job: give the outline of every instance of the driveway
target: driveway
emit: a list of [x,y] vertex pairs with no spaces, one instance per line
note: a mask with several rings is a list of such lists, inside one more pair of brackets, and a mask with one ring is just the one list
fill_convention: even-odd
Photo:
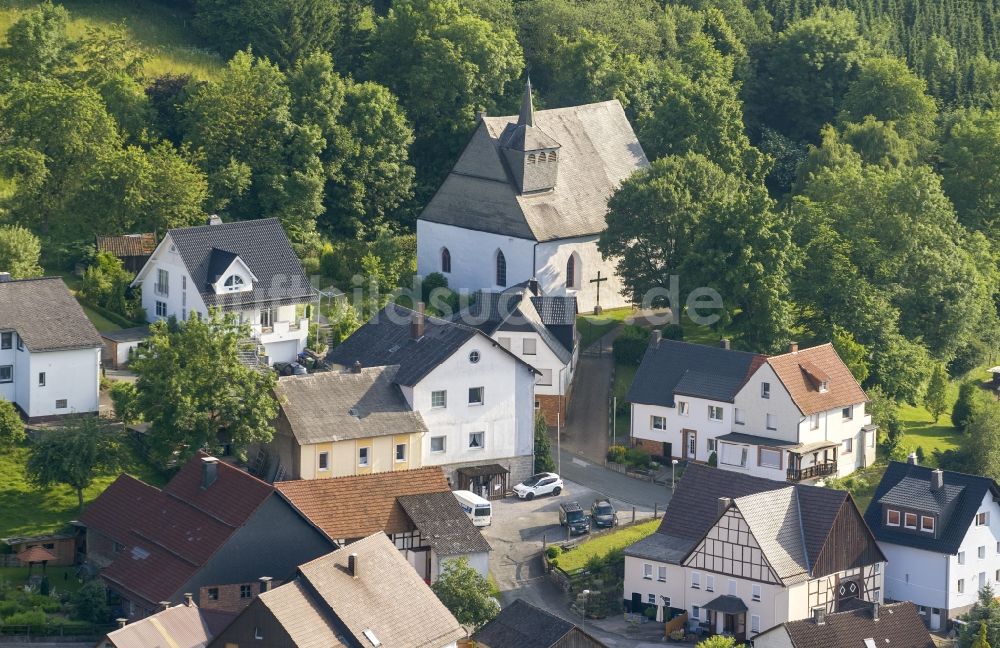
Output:
[[[558,522],[559,503],[576,501],[587,510],[597,497],[610,496],[623,523],[631,521],[633,501],[656,499],[662,494],[661,506],[668,498],[669,490],[612,473],[601,466],[579,467],[581,471],[593,470],[594,474],[583,472],[596,484],[592,488],[564,478],[566,489],[558,496],[547,496],[528,501],[509,498],[493,502],[492,526],[482,529],[493,550],[490,555],[490,570],[499,588],[505,606],[515,599],[522,599],[577,624],[582,620],[569,610],[567,597],[543,572],[541,557],[543,538],[550,543],[566,539],[566,531]],[[611,646],[634,647],[663,644],[644,643],[604,631],[593,620],[587,620],[586,629]],[[647,519],[652,516],[652,507],[636,504],[636,519]],[[601,480],[602,472],[614,476],[608,481]],[[635,484],[620,483],[615,477]],[[619,494],[628,497],[631,501],[620,499]]]
[[[596,462],[603,461],[609,446],[609,400],[611,375],[614,364],[610,348],[621,327],[617,327],[597,341],[581,354],[575,374],[572,394],[567,411],[566,421],[561,434],[562,448]],[[553,436],[554,446],[557,439]]]

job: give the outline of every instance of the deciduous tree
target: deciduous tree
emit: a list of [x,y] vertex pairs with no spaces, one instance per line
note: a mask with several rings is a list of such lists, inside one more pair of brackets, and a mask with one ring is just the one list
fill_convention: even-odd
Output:
[[936,423],[940,417],[947,407],[948,387],[948,378],[944,367],[941,363],[936,363],[931,373],[924,397],[924,404]]
[[42,269],[39,264],[41,248],[40,240],[27,228],[17,225],[0,226],[0,271],[9,272],[14,280],[42,276]]
[[556,466],[551,454],[551,443],[548,434],[548,426],[543,415],[540,412],[535,415],[534,439],[534,473],[554,471]]
[[0,397],[0,448],[8,449],[13,446],[24,441],[26,436],[24,424],[19,416],[15,407],[12,403]]
[[446,562],[442,574],[431,587],[436,595],[462,625],[478,629],[494,618],[500,610],[493,588],[487,579],[469,564],[468,559],[464,556]]

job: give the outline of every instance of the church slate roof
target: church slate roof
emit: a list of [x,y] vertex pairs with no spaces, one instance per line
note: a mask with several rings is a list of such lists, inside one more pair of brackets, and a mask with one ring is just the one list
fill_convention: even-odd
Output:
[[648,166],[648,161],[620,103],[615,100],[579,106],[533,112],[533,124],[559,145],[558,178],[554,190],[525,195],[519,194],[502,161],[500,150],[500,138],[509,125],[517,123],[518,116],[484,117],[453,169],[421,215],[420,220],[541,242],[569,238],[596,235],[606,228],[607,201],[622,181],[635,171]]
[[[865,520],[879,542],[902,545],[933,552],[953,555],[957,553],[974,518],[985,496],[990,493],[995,500],[1000,501],[1000,487],[989,478],[950,471],[943,471],[944,490],[937,495],[930,492],[931,468],[899,462],[890,462],[865,513]],[[883,504],[896,505],[911,511],[923,511],[944,517],[938,525],[942,532],[936,537],[926,533],[911,533],[902,528],[886,526],[882,518]]]

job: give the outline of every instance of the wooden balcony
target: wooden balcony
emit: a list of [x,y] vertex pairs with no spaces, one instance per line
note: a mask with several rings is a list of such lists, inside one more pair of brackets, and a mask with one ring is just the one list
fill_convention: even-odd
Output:
[[790,469],[786,472],[788,481],[798,482],[831,475],[835,475],[837,471],[837,461],[829,461],[827,462],[818,464],[799,469]]

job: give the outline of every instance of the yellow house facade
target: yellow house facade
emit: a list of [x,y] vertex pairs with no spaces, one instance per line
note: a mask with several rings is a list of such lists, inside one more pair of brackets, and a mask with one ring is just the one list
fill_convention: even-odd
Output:
[[267,448],[271,476],[277,479],[320,479],[421,468],[421,443],[427,430],[420,415],[410,409],[400,389],[393,381],[398,366],[361,368],[280,378],[275,388],[280,410],[276,421],[274,438]]

